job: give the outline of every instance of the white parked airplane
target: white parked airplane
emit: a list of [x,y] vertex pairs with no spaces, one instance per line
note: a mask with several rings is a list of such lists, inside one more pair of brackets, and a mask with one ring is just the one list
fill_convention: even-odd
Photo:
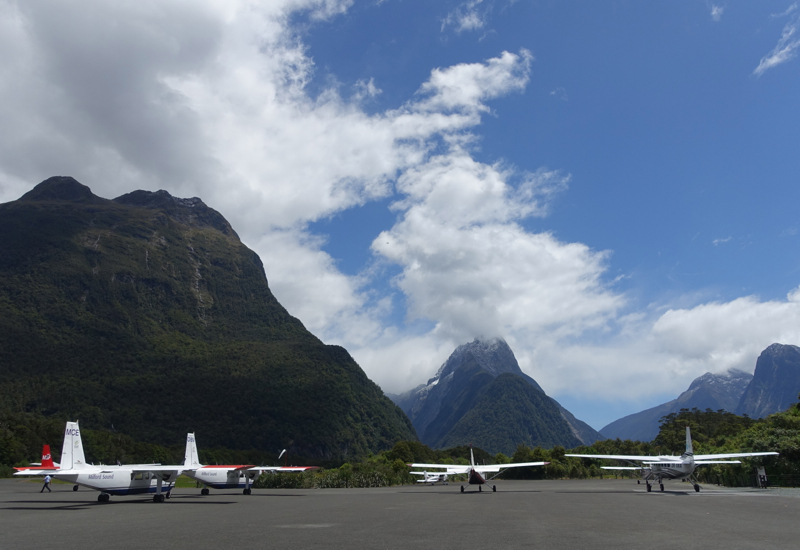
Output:
[[646,483],[647,493],[651,491],[651,480],[658,483],[661,491],[664,491],[663,479],[678,479],[689,480],[693,485],[696,492],[700,492],[700,486],[693,475],[697,466],[709,464],[723,464],[742,463],[738,460],[720,460],[724,459],[759,456],[779,455],[775,452],[733,453],[694,455],[690,431],[690,427],[686,426],[686,450],[680,457],[672,456],[603,455],[577,454],[568,454],[564,456],[588,458],[613,459],[631,462],[641,462],[642,466],[633,467],[611,466],[604,466],[603,469],[614,470],[639,470]]
[[413,471],[409,474],[416,475],[420,475],[424,478],[416,480],[417,483],[422,483],[427,484],[434,485],[439,482],[441,482],[447,486],[448,473],[430,473],[426,471]]
[[[482,465],[475,465],[472,448],[470,448],[470,465],[457,465],[418,463],[413,463],[408,466],[416,468],[430,468],[445,469],[445,472],[434,472],[434,474],[445,475],[467,474],[468,478],[468,485],[477,484],[480,492],[483,487],[481,486],[501,473],[504,469],[510,468],[532,466],[542,466],[550,463],[547,462],[536,462]],[[492,477],[484,477],[489,473],[495,473]],[[492,491],[496,493],[496,486],[492,484]],[[461,492],[465,492],[465,486],[461,486]]]
[[280,472],[300,472],[318,468],[314,466],[286,466],[282,467],[246,465],[204,465],[200,464],[194,433],[188,433],[187,437],[184,464],[182,468],[182,474],[202,483],[204,487],[201,491],[202,496],[210,493],[209,487],[220,489],[242,488],[244,496],[251,494],[250,484],[265,471]]
[[41,463],[30,463],[30,465],[26,467],[15,467],[14,469],[20,472],[23,472],[31,470],[35,470],[43,473],[47,472],[48,473],[57,470],[60,466],[60,464],[53,461],[50,450],[50,445],[43,445]]
[[153,502],[164,502],[182,468],[176,465],[164,466],[157,464],[147,464],[119,466],[96,466],[86,463],[78,422],[67,422],[62,450],[60,467],[54,470],[50,468],[26,469],[13,475],[43,475],[48,474],[58,479],[100,491],[97,502],[108,502],[111,495],[124,495],[154,493]]

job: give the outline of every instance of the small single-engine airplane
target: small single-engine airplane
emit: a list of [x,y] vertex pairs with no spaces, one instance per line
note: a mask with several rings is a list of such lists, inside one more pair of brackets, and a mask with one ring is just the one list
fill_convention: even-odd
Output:
[[[479,492],[482,491],[482,485],[493,479],[505,469],[510,468],[532,466],[542,466],[550,463],[548,462],[536,462],[482,465],[476,465],[472,448],[470,448],[470,464],[466,465],[415,463],[408,465],[415,468],[430,468],[445,469],[445,472],[433,472],[433,474],[440,475],[449,475],[466,474],[468,477],[467,483],[470,485],[474,484],[479,486]],[[484,477],[489,473],[495,473],[492,477]],[[465,486],[461,485],[461,493],[465,492]],[[492,491],[496,493],[496,486],[492,484]]]
[[441,482],[445,485],[447,484],[448,473],[430,473],[426,471],[413,471],[409,474],[416,475],[420,475],[424,477],[415,481],[418,483],[422,483],[426,484],[435,485],[436,483]]
[[[272,466],[238,465],[204,465],[200,464],[194,433],[188,433],[187,437],[184,463],[181,473],[205,485],[201,490],[202,496],[210,493],[209,487],[217,489],[235,489],[242,488],[244,496],[251,494],[251,485],[264,471],[281,472],[299,472],[319,468],[315,466],[286,466],[282,467]],[[285,453],[285,448],[279,457]]]
[[49,445],[43,445],[41,463],[32,463],[26,467],[15,467],[14,469],[20,472],[23,472],[31,470],[36,470],[43,473],[49,473],[60,468],[60,464],[53,461],[51,454]]
[[639,470],[646,483],[647,492],[651,491],[651,481],[658,482],[661,491],[664,491],[663,479],[675,479],[690,480],[696,492],[700,492],[700,486],[694,476],[694,472],[697,466],[711,464],[729,464],[742,463],[738,460],[720,460],[726,459],[746,457],[779,455],[775,452],[734,453],[694,455],[690,431],[690,427],[686,426],[686,451],[680,457],[674,456],[601,455],[579,454],[568,454],[564,456],[603,459],[612,459],[633,462],[641,462],[642,466],[631,467],[615,466],[603,466],[602,469],[615,470]]
[[173,465],[147,464],[118,466],[96,466],[86,463],[78,422],[67,422],[62,450],[60,467],[54,470],[50,468],[28,469],[16,473],[13,475],[43,475],[48,474],[57,479],[72,483],[76,486],[81,485],[99,491],[98,502],[108,502],[111,495],[124,495],[154,493],[153,502],[164,502],[173,486],[175,480],[182,470],[181,466]]

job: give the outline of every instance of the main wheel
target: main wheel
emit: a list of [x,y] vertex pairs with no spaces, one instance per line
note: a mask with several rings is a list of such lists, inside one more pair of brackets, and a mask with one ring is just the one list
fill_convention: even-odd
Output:
[[695,484],[694,487],[694,488],[696,492],[700,492],[700,488],[699,484]]
[[479,485],[479,492],[482,492],[482,487],[483,486]]
[[108,502],[110,498],[110,496],[109,494],[101,493],[98,497],[98,502]]
[[201,495],[205,495],[203,496],[209,495],[210,492],[208,488],[203,488],[201,491]]
[[646,485],[647,489],[647,492],[651,492],[651,485],[649,484]]
[[492,491],[495,492],[496,492],[496,486],[493,485],[492,487]]
[[78,491],[79,486],[78,485],[74,485],[72,489],[74,491]]
[[465,486],[461,486],[461,493],[464,493],[465,488],[463,487]]
[[660,489],[663,493],[664,490],[664,486],[662,482],[660,485]]

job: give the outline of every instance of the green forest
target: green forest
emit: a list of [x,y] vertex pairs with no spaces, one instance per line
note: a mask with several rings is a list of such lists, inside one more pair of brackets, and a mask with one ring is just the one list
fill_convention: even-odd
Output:
[[[723,411],[685,409],[662,418],[658,436],[651,442],[605,440],[568,450],[558,445],[548,449],[519,445],[512,456],[502,454],[492,455],[478,448],[473,449],[477,463],[498,463],[547,461],[548,466],[511,469],[504,472],[498,479],[546,479],[633,478],[637,474],[624,471],[604,471],[601,466],[614,465],[615,461],[566,457],[567,453],[589,454],[678,455],[685,450],[685,427],[690,426],[695,454],[776,451],[781,455],[743,459],[741,464],[709,465],[698,468],[696,474],[700,482],[733,486],[751,486],[754,482],[754,467],[765,466],[771,485],[800,486],[800,402],[786,411],[757,420]],[[264,474],[254,486],[258,488],[301,488],[372,487],[414,483],[417,478],[409,474],[409,462],[468,464],[470,448],[465,446],[434,450],[417,441],[398,441],[391,450],[369,455],[358,461],[319,464],[323,468],[303,473]],[[0,474],[7,476],[14,472],[12,466],[23,466],[39,457],[42,443],[50,442],[55,461],[59,460],[63,423],[30,415],[7,415],[0,418]],[[106,431],[82,430],[87,461],[98,463],[182,463],[184,444],[167,447],[138,442],[128,436]],[[258,451],[236,451],[219,449],[200,450],[200,461],[205,464],[226,463],[277,465],[277,454]]]

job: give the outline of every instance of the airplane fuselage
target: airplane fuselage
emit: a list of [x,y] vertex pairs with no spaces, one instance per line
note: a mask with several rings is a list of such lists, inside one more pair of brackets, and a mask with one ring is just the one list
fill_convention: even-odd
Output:
[[259,476],[261,471],[233,470],[237,466],[204,466],[194,470],[186,471],[182,472],[187,476],[209,487],[217,489],[248,488]]
[[658,462],[646,463],[644,465],[649,467],[649,471],[644,477],[647,479],[659,478],[657,479],[683,479],[691,476],[696,468],[696,466],[693,461],[663,461]]
[[[96,490],[111,495],[128,495],[154,493],[158,493],[158,476],[149,472],[134,471],[130,467],[110,467],[95,470],[91,469],[61,473],[55,472],[50,474],[57,479]],[[161,491],[168,492],[174,484],[174,475],[167,474],[163,476]]]

